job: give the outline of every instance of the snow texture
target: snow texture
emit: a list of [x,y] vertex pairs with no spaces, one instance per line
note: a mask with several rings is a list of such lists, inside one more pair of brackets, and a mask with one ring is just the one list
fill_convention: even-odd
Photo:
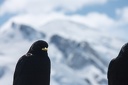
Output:
[[18,24],[15,22],[7,22],[0,30],[0,50],[0,85],[12,85],[13,77],[13,75],[16,63],[19,58],[20,57],[27,52],[31,44],[35,41],[39,39],[41,39],[46,40],[49,44],[49,50],[48,52],[52,63],[51,76],[51,85],[107,85],[107,77],[106,75],[109,62],[112,58],[116,57],[119,50],[124,43],[124,41],[116,37],[114,37],[110,35],[108,35],[103,31],[99,29],[88,28],[86,25],[79,23],[67,20],[55,20],[47,23],[37,28],[24,24]]

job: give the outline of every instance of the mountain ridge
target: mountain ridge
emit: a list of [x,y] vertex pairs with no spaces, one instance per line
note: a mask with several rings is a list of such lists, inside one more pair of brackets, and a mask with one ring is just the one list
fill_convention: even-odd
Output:
[[[2,31],[0,33],[0,38],[3,42],[5,37],[9,40],[4,42],[9,42],[8,45],[5,43],[1,42],[1,45],[5,46],[4,47],[0,47],[0,49],[6,48],[7,50],[9,45],[10,45],[10,49],[12,49],[13,46],[13,50],[8,50],[10,51],[9,55],[5,50],[4,54],[7,56],[1,55],[0,56],[1,57],[5,57],[5,61],[7,58],[10,59],[10,55],[12,58],[13,61],[10,60],[10,62],[13,63],[13,67],[7,66],[7,68],[12,68],[8,71],[13,72],[14,71],[14,67],[16,62],[17,56],[21,56],[20,55],[25,52],[20,52],[27,50],[29,45],[33,42],[39,39],[41,39],[46,40],[49,44],[49,55],[52,62],[52,66],[51,77],[52,85],[64,85],[62,84],[69,85],[100,85],[107,84],[107,78],[105,77],[107,72],[107,66],[111,58],[109,57],[108,59],[108,56],[115,56],[114,52],[116,53],[119,48],[120,47],[114,44],[117,43],[121,46],[123,42],[119,40],[107,35],[103,33],[102,34],[100,30],[95,30],[87,28],[85,25],[80,26],[80,24],[76,24],[71,22],[64,21],[63,24],[60,20],[59,22],[54,21],[47,24],[46,24],[39,28],[34,28],[30,25],[11,23],[10,27],[6,28]],[[16,39],[9,36],[7,35],[11,33],[12,35],[13,33],[16,38]],[[2,79],[5,74],[3,74],[3,75],[0,79],[1,80]],[[44,33],[44,36],[40,36],[43,35],[39,33]],[[11,40],[12,44],[9,44]],[[72,81],[76,80],[75,83]],[[84,26],[86,27],[82,28],[80,28]],[[28,37],[26,42],[26,40],[26,37]],[[9,75],[12,76],[13,73]],[[71,75],[68,73],[72,73]],[[6,67],[6,64],[2,64],[5,65]]]

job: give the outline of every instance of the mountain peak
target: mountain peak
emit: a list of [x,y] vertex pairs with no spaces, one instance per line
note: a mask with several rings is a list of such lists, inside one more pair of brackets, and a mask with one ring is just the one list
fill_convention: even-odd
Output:
[[12,22],[10,26],[11,27],[9,27],[5,29],[4,28],[4,32],[3,30],[1,34],[0,33],[1,37],[0,38],[3,38],[8,41],[8,40],[12,40],[12,39],[20,41],[22,39],[30,40],[31,41],[32,40],[41,39],[45,37],[45,34],[42,32],[38,32],[40,31],[34,30],[36,29],[32,27],[27,25],[22,24],[18,24],[14,22]]

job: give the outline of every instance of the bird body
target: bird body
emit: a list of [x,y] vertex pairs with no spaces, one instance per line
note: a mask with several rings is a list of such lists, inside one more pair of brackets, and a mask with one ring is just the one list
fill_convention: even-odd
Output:
[[42,48],[48,48],[48,44],[44,41],[40,41],[42,40],[35,42],[30,48],[26,55],[23,55],[19,60],[17,63],[14,74],[13,83],[13,85],[50,85],[50,69],[51,65],[50,60],[48,56],[47,51],[42,50]]
[[124,45],[121,49],[119,54],[116,58],[112,59],[109,65],[108,72],[108,76],[107,74],[108,78],[108,85],[128,85],[128,43]]

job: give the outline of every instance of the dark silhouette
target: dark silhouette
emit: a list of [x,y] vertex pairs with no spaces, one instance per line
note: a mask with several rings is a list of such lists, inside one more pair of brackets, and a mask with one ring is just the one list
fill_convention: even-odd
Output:
[[128,85],[128,43],[126,43],[121,49],[119,54],[116,58],[111,61],[109,65],[108,72],[107,77],[108,75],[108,85]]
[[32,45],[26,55],[23,55],[19,60],[16,66],[14,74],[13,85],[50,85],[50,70],[51,66],[49,65],[51,65],[50,60],[47,53],[48,44],[44,41],[40,40],[38,41],[37,41],[34,43]]

